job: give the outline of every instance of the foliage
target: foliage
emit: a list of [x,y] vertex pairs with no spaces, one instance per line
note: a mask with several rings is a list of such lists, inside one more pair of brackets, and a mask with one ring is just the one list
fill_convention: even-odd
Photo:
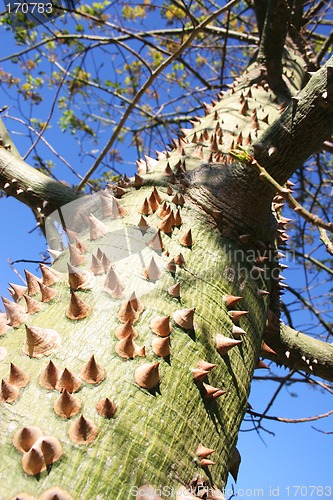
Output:
[[[44,122],[51,112],[62,129],[75,136],[83,163],[87,154],[90,159],[95,156],[90,149],[97,134],[101,145],[106,141],[112,127],[119,121],[123,111],[153,71],[186,39],[188,30],[208,13],[208,8],[194,1],[189,12],[184,6],[169,2],[142,2],[105,2],[83,4],[73,13],[54,20],[44,27],[40,26],[32,31],[21,31],[16,34],[17,49],[10,47],[8,55],[1,60],[4,76],[2,86],[8,96],[8,105],[14,106],[8,116],[15,115],[14,108],[19,105],[30,124],[40,111],[30,105],[43,103]],[[225,14],[211,23],[209,30],[197,38],[196,42],[154,80],[135,107],[123,131],[125,138],[121,135],[118,139],[134,145],[137,157],[160,149],[178,133],[179,129],[200,110],[202,98],[215,98],[218,91],[228,83],[232,75],[240,73],[241,65],[237,57],[240,44],[239,33],[246,32],[246,26],[254,21],[252,10],[240,2],[232,15]],[[117,171],[124,166],[114,163],[104,163],[101,169],[107,170],[111,167]],[[253,47],[242,46],[243,58],[247,58]],[[7,89],[14,85],[20,95],[13,100],[14,92],[8,94]],[[230,44],[227,60],[223,58],[226,43]],[[232,29],[236,32],[229,39],[225,37],[227,31]],[[10,22],[4,16],[0,21],[4,25]],[[48,150],[39,156],[51,155]],[[21,95],[27,103],[22,102]],[[49,139],[47,131],[44,136]]]

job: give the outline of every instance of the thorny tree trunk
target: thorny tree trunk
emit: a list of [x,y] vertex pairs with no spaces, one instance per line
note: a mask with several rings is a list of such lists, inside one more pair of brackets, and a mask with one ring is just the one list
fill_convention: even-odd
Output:
[[[8,354],[0,369],[1,377],[8,378],[9,361],[30,375],[30,383],[19,392],[7,385],[2,387],[1,446],[1,495],[7,498],[23,491],[35,497],[51,486],[59,486],[74,498],[124,499],[135,496],[137,488],[147,483],[155,487],[162,498],[175,498],[178,487],[197,486],[196,476],[212,487],[222,488],[226,483],[231,456],[246,407],[253,372],[257,365],[265,330],[277,353],[273,358],[278,362],[308,370],[310,365],[300,360],[304,351],[311,360],[310,345],[318,350],[312,372],[332,380],[332,347],[320,343],[320,348],[285,330],[279,335],[276,241],[276,223],[270,210],[275,192],[260,180],[254,168],[234,161],[227,154],[230,147],[257,145],[254,149],[261,164],[281,183],[322,143],[333,129],[332,62],[316,74],[280,117],[281,110],[308,79],[301,47],[285,36],[288,13],[283,2],[272,2],[273,9],[262,24],[263,40],[256,60],[217,103],[206,106],[206,117],[196,120],[192,129],[185,130],[172,151],[138,163],[140,176],[133,181],[124,181],[115,194],[122,197],[118,206],[105,195],[100,196],[103,210],[95,209],[93,214],[106,224],[110,233],[99,236],[94,235],[96,221],[90,217],[89,230],[83,228],[78,236],[88,247],[81,256],[63,251],[55,263],[62,270],[68,260],[86,270],[91,268],[91,253],[100,258],[99,246],[107,256],[110,242],[122,251],[123,238],[116,239],[127,231],[127,244],[137,248],[139,232],[128,229],[137,227],[143,211],[154,209],[153,187],[175,213],[178,207],[182,218],[177,224],[164,214],[162,229],[163,252],[155,254],[155,262],[162,275],[149,265],[151,247],[145,246],[141,252],[114,262],[107,281],[100,264],[93,260],[94,280],[86,275],[75,295],[68,313],[71,293],[65,276],[51,286],[58,293],[34,314],[24,314],[7,303],[7,316],[13,328],[7,328],[2,317],[0,345]],[[87,380],[81,370],[93,354],[105,371],[105,378],[97,384],[84,382],[75,394],[79,401],[78,413],[67,419],[57,416],[53,407],[60,393],[41,386],[39,377],[51,360],[61,372],[65,368]],[[39,426],[44,435],[53,435],[60,441],[64,454],[36,478],[22,471],[21,454],[12,444],[13,435],[25,426]],[[3,147],[0,151],[2,188],[36,208],[36,198],[43,199],[54,209],[57,200],[47,195],[43,181],[27,192],[30,168],[16,159]],[[130,338],[119,344],[122,305],[134,290],[144,306],[132,325],[137,335],[134,348]],[[23,453],[23,464],[26,471],[38,473],[45,461],[42,442],[37,440],[32,451]],[[107,420],[96,411],[96,404],[105,397],[113,400],[118,408],[113,418]],[[47,331],[39,346],[26,348],[24,321],[28,326],[28,338],[39,336],[35,327],[56,330],[61,337]],[[156,333],[155,318],[170,316],[171,333],[165,342]],[[217,351],[218,334],[241,341],[226,353]],[[273,51],[269,43],[270,16],[278,16],[280,29],[272,33],[280,50]],[[72,427],[81,414],[95,423],[98,432],[86,429],[83,420],[73,433]],[[154,376],[143,382],[136,369],[148,363]],[[162,220],[157,211],[144,217],[152,228],[158,228]],[[173,267],[167,264],[181,253],[185,263]],[[200,359],[217,366],[200,372]],[[198,450],[199,444],[216,451],[206,456]],[[228,304],[229,295],[243,297],[236,305]],[[87,431],[89,444],[74,444]],[[90,307],[81,311],[81,303],[72,305],[76,296]],[[157,356],[158,349],[168,349],[170,339],[170,355]],[[314,134],[311,128],[314,118],[321,124]],[[19,165],[21,177],[7,172]],[[72,273],[70,283],[72,290],[78,288],[72,281],[77,275]],[[28,295],[41,300],[30,287]],[[94,203],[87,201],[87,216]],[[77,197],[64,188],[64,196]],[[180,282],[180,294],[172,287]],[[190,228],[192,240],[184,238]],[[66,223],[68,229],[75,230],[77,226]],[[43,356],[33,357],[38,348]],[[81,315],[85,317],[79,320],[69,318]],[[154,379],[158,368],[160,380]],[[150,200],[142,210],[145,198]],[[292,355],[285,357],[286,348]]]

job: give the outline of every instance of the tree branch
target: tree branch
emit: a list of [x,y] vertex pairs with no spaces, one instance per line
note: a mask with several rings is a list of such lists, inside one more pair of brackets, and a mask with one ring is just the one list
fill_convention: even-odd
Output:
[[[150,30],[145,32],[131,33],[124,29],[109,23],[104,24],[123,33],[128,33],[123,36],[115,37],[95,35],[91,35],[84,33],[70,33],[68,34],[62,33],[58,35],[46,37],[38,42],[23,49],[0,59],[0,63],[7,61],[13,58],[18,58],[36,49],[56,41],[62,40],[67,41],[95,41],[105,45],[115,45],[119,42],[135,39],[142,39],[139,41],[145,41],[145,39],[152,37],[164,37],[177,35],[182,36],[189,34],[193,31],[192,27]],[[256,44],[258,43],[258,37],[254,35],[232,30],[228,30],[222,27],[210,25],[205,27],[204,32],[211,33],[221,36],[223,39],[226,35],[230,38],[241,41]],[[81,16],[89,19],[96,20],[97,18],[80,13]]]
[[307,417],[295,419],[275,416],[265,415],[262,414],[254,411],[252,409],[248,409],[247,412],[248,414],[257,418],[271,420],[273,420],[286,423],[302,423],[319,420],[319,419],[326,418],[331,415],[333,414],[333,410],[327,412],[323,414],[316,415],[311,417]]
[[291,194],[290,189],[280,185],[255,159],[250,163],[258,170],[260,179],[261,179],[271,185],[284,199],[288,203],[289,207],[302,217],[307,221],[320,228],[333,232],[333,223],[324,221],[318,216],[313,214],[303,207]]
[[280,332],[278,333],[268,329],[264,337],[265,341],[278,355],[265,353],[266,358],[283,365],[294,370],[302,370],[309,374],[315,375],[329,381],[333,381],[333,346],[329,343],[318,340],[308,335],[304,334],[289,327],[282,323],[280,326]]
[[78,198],[78,194],[71,188],[62,183],[52,179],[15,156],[3,147],[0,147],[0,189],[4,190],[8,196],[12,196],[25,204],[34,210],[38,211],[41,217],[45,217],[61,206]]
[[5,126],[2,119],[0,119],[0,144],[6,149],[11,152],[12,155],[19,159],[21,159],[21,157],[15,145],[11,139]]
[[333,270],[331,269],[327,266],[321,261],[318,260],[311,256],[311,255],[300,252],[296,250],[292,250],[294,254],[301,258],[305,260],[307,260],[316,266],[316,267],[321,269],[325,271],[329,274],[333,275]]
[[259,34],[261,38],[263,30],[266,15],[267,7],[267,2],[264,0],[254,0],[254,7],[257,23]]
[[279,184],[284,184],[289,177],[316,151],[320,150],[324,142],[331,134],[333,130],[333,57],[331,57],[325,65],[313,75],[309,82],[299,94],[293,97],[290,104],[281,116],[263,133],[258,142],[253,145],[254,155],[256,159]]
[[327,233],[324,228],[319,228],[320,235],[320,239],[325,246],[328,253],[333,256],[333,245],[329,238],[328,237]]
[[322,47],[316,58],[316,64],[319,65],[321,61],[328,51],[332,44],[333,40],[333,31],[331,31],[331,32],[327,37],[325,42],[324,42]]
[[132,110],[152,83],[160,73],[182,54],[195,38],[208,24],[225,11],[229,9],[240,0],[231,0],[228,4],[214,12],[214,13],[210,15],[194,28],[191,33],[176,51],[160,64],[141,87],[129,105],[112,134],[109,140],[103,149],[100,155],[92,166],[88,171],[77,188],[82,189],[90,177],[94,173],[105,157],[117,138]]
[[257,58],[258,62],[263,64],[266,67],[269,77],[275,80],[277,77],[281,78],[282,72],[282,59],[287,32],[289,17],[289,8],[286,0],[269,0],[261,39]]

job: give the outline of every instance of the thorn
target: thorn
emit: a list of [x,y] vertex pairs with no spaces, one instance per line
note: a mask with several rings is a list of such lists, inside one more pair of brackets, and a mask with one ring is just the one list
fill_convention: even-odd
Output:
[[217,450],[214,449],[211,449],[206,447],[201,444],[199,444],[196,451],[196,455],[197,455],[201,458],[206,458]]
[[248,244],[250,239],[250,235],[246,234],[242,234],[244,235],[240,235],[239,238],[240,243],[244,244]]
[[202,369],[206,371],[210,372],[218,365],[216,364],[210,363],[206,361],[201,359],[198,363],[198,368]]
[[154,257],[152,257],[147,267],[143,269],[143,274],[146,279],[150,281],[156,281],[161,277],[163,273],[162,272],[157,265],[154,259]]
[[267,354],[277,355],[277,353],[272,349],[264,342],[262,342],[261,351],[261,356],[265,357],[266,353]]
[[82,414],[77,420],[71,423],[68,432],[70,438],[74,443],[81,444],[87,444],[94,440],[98,433],[98,429],[94,422],[88,419],[85,419]]
[[268,150],[268,155],[269,157],[276,156],[278,152],[278,149],[277,148],[273,146],[274,147],[270,147]]
[[217,350],[222,356],[226,354],[230,350],[234,347],[241,343],[242,343],[242,341],[229,338],[221,334],[217,334],[216,339],[216,346]]
[[230,310],[229,313],[233,320],[238,321],[240,318],[249,313],[249,311],[242,311],[234,310]]
[[265,296],[263,295],[268,295],[271,293],[265,290],[258,289],[257,291],[257,295],[260,297]]
[[240,111],[241,115],[246,116],[247,116],[247,113],[249,109],[248,105],[248,101],[246,100],[244,100],[244,103],[243,103]]
[[183,246],[191,248],[193,244],[191,229],[188,230],[188,231],[179,238],[179,241]]
[[242,335],[246,335],[248,333],[241,328],[235,325],[233,325],[232,329],[232,333],[236,339],[240,339]]
[[147,389],[152,389],[158,385],[160,380],[159,369],[159,363],[152,364],[148,363],[144,363],[138,367],[135,371],[135,383],[141,387]]
[[134,185],[136,188],[140,188],[144,183],[144,178],[138,174],[136,173],[135,172]]
[[184,309],[175,311],[174,315],[173,313],[173,318],[177,325],[186,330],[191,330],[194,328],[193,317],[194,319],[195,308],[190,308],[188,309]]
[[242,300],[243,297],[240,296],[226,295],[224,297],[223,295],[223,300],[225,303],[228,309],[232,309],[238,302]]
[[257,369],[269,369],[268,365],[266,364],[261,360],[259,360],[257,365],[256,368]]

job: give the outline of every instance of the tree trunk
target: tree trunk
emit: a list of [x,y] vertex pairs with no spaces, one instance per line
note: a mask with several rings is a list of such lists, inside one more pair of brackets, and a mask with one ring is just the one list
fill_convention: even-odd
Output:
[[[52,286],[59,293],[37,313],[26,318],[27,325],[57,330],[61,337],[61,345],[50,357],[32,358],[21,353],[26,331],[23,324],[4,335],[1,344],[9,353],[9,360],[30,375],[31,381],[14,404],[3,404],[1,437],[3,453],[2,468],[12,472],[3,486],[2,494],[8,497],[21,491],[36,494],[53,485],[61,486],[75,498],[129,498],[131,489],[140,486],[146,481],[158,488],[165,486],[176,490],[179,484],[187,485],[198,473],[210,479],[212,484],[222,488],[227,478],[230,453],[237,439],[237,433],[245,411],[252,374],[257,362],[267,314],[267,297],[258,298],[257,289],[271,286],[268,279],[264,285],[262,277],[251,278],[253,263],[245,261],[243,248],[222,237],[202,211],[187,201],[181,211],[182,225],[172,231],[172,236],[162,234],[164,251],[154,259],[164,274],[155,282],[144,279],[141,261],[147,267],[151,258],[150,247],[114,263],[115,272],[125,287],[121,298],[115,299],[103,290],[106,276],[96,276],[93,289],[76,292],[91,308],[88,318],[74,321],[65,316],[70,300],[70,292],[65,280]],[[52,407],[59,393],[41,388],[37,378],[51,360],[62,370],[66,367],[77,375],[92,355],[105,368],[106,378],[97,385],[84,384],[76,395],[82,403],[82,414],[96,423],[99,434],[91,444],[75,446],[67,435],[71,421],[56,416]],[[44,434],[56,436],[62,443],[64,454],[48,473],[43,472],[38,482],[23,473],[20,453],[13,448],[12,435],[25,425],[39,425]],[[114,333],[121,324],[117,317],[121,304],[134,290],[145,307],[134,327],[138,335],[135,343],[146,348],[146,357],[124,360],[114,352],[118,341]],[[126,230],[140,221],[139,208],[153,189],[148,186],[124,196],[124,203],[129,213],[121,220],[115,220],[110,224],[122,244]],[[153,340],[159,338],[149,326],[156,316],[171,316],[170,355],[164,359],[152,353]],[[160,362],[159,369],[161,378],[159,388],[152,393],[135,384],[135,370],[143,364]],[[231,339],[233,324],[238,324],[246,333],[242,342],[222,357],[217,351],[216,338],[219,333]],[[236,322],[228,311],[224,298],[228,294],[243,297],[240,308],[250,313]],[[96,413],[97,402],[106,397],[116,402],[117,414],[109,421]],[[176,310],[195,308],[193,328],[184,329],[172,318]],[[196,451],[200,443],[217,451],[209,457],[217,464],[201,469]],[[201,382],[195,383],[191,369],[197,368],[200,359],[217,365]],[[180,253],[184,255],[185,264],[172,273],[164,269],[168,261]],[[217,399],[207,395],[203,383],[227,391]],[[189,228],[192,232],[193,244],[190,249],[180,244],[179,239]],[[167,185],[159,184],[159,192],[172,208],[176,208],[166,192]],[[180,282],[180,298],[171,296],[167,288]],[[109,234],[94,243],[104,250],[109,248]],[[138,231],[132,230],[128,244],[138,247]],[[62,269],[63,260],[68,261],[67,250],[55,264]],[[148,217],[149,224],[158,224],[157,214]],[[8,363],[1,374],[6,378]],[[125,274],[130,268],[132,276]]]
[[[78,238],[88,247],[78,256],[74,250],[61,252],[54,266],[64,272],[68,261],[86,271],[92,267],[97,276],[70,274],[51,286],[58,294],[46,303],[30,289],[28,293],[39,300],[40,310],[33,314],[22,315],[15,321],[7,303],[7,318],[13,327],[8,329],[2,320],[1,349],[8,354],[0,367],[2,377],[8,378],[8,363],[11,362],[30,376],[30,383],[18,393],[3,386],[1,396],[6,401],[1,406],[2,494],[6,498],[23,492],[36,496],[53,486],[59,486],[74,498],[134,498],[138,488],[147,483],[158,491],[150,498],[175,498],[179,487],[192,485],[194,495],[202,478],[205,487],[222,489],[226,483],[232,453],[246,408],[253,372],[258,363],[265,328],[278,337],[278,294],[276,246],[276,225],[270,209],[275,190],[263,183],[252,166],[235,161],[227,154],[230,148],[256,143],[254,150],[268,171],[282,171],[280,181],[284,182],[297,166],[292,147],[298,152],[297,133],[294,146],[269,127],[279,116],[279,108],[286,106],[286,86],[271,80],[268,72],[261,59],[251,65],[240,80],[215,104],[206,107],[206,116],[194,123],[193,129],[184,131],[172,152],[159,154],[159,159],[138,162],[142,177],[124,181],[114,192],[123,197],[118,204],[107,193],[78,201],[58,211],[54,219],[67,229],[79,232]],[[82,385],[74,393],[82,407],[68,419],[57,415],[53,407],[63,386],[58,384],[54,390],[41,387],[40,376],[51,360],[62,374],[64,367],[84,379]],[[45,453],[40,456],[40,441],[22,455],[13,445],[13,434],[26,426],[39,426],[44,435],[53,435],[61,442],[63,455],[44,471]],[[321,97],[330,108],[333,104],[321,90],[330,86],[332,61],[317,77],[316,84],[298,98],[297,106],[304,111],[298,125],[306,127],[312,100]],[[302,87],[306,76],[299,51],[290,41],[282,60],[282,66],[293,83],[288,90],[291,95]],[[138,338],[119,343],[123,306],[134,291],[143,305],[143,312],[128,312]],[[94,383],[81,371],[92,355],[105,371],[104,379]],[[176,222],[165,215],[162,225],[156,208],[163,203],[154,201],[153,187],[175,214],[179,207],[182,221]],[[154,319],[170,316],[170,354],[160,355],[159,349],[169,349]],[[106,397],[115,402],[117,411],[111,419],[97,413],[96,404]],[[44,331],[38,345],[27,347],[25,337],[36,340],[40,332],[33,327],[56,330],[59,335]],[[73,431],[73,425],[81,414],[98,428],[86,431],[84,421]],[[63,236],[55,243],[54,224],[49,222],[51,244],[56,252],[61,248]],[[163,250],[148,243],[160,226]],[[324,130],[319,130],[316,144],[325,139],[333,124],[326,119]],[[140,218],[147,207],[154,213],[144,216],[151,229],[146,231]],[[225,336],[229,340],[239,340],[227,353]],[[202,360],[217,366],[202,371]],[[90,307],[84,313],[76,296]],[[199,445],[215,450],[210,454],[200,451]],[[113,272],[107,265],[103,252],[113,263]],[[149,375],[139,376],[148,363]],[[90,213],[104,222],[98,225]],[[230,296],[241,297],[234,305]],[[294,134],[295,123],[288,134]]]

